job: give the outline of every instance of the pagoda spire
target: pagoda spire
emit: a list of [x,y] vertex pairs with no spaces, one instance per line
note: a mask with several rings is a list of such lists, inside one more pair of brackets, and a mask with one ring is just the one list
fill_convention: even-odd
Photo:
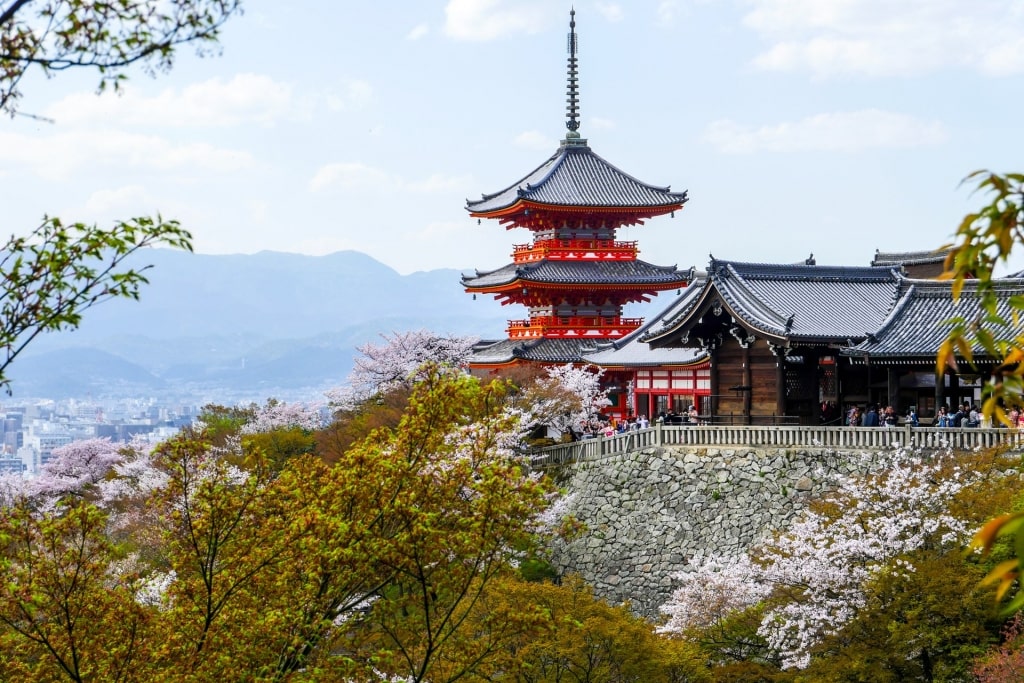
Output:
[[577,52],[578,46],[575,28],[575,11],[573,7],[570,12],[570,31],[567,37],[567,50],[569,54],[567,68],[567,107],[566,111],[567,117],[566,126],[568,130],[566,139],[577,139],[581,136],[578,131],[580,124],[579,119],[578,66]]

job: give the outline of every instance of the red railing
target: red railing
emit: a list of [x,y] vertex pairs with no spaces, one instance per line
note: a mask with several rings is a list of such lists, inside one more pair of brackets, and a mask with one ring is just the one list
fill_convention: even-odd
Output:
[[553,338],[586,338],[601,339],[622,337],[638,328],[643,322],[643,318],[624,318],[616,316],[598,317],[575,316],[571,317],[551,316],[538,316],[525,320],[510,320],[507,330],[510,339]]
[[584,239],[567,240],[555,239],[538,240],[531,244],[513,245],[513,258],[515,263],[522,263],[536,261],[546,258],[553,260],[632,260],[636,259],[638,252],[636,241],[627,241]]

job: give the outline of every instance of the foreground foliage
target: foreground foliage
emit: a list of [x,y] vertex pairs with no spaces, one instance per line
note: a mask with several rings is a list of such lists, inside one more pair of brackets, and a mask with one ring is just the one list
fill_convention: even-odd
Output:
[[[504,641],[484,650],[466,625],[477,622],[489,583],[512,572],[513,561],[533,544],[534,518],[546,505],[547,486],[524,473],[509,447],[518,430],[514,420],[490,394],[501,390],[452,371],[438,368],[425,371],[397,428],[375,430],[355,446],[326,459],[305,452],[281,459],[265,450],[279,441],[254,439],[242,429],[233,437],[200,431],[184,434],[149,453],[137,448],[75,448],[49,478],[71,484],[24,492],[0,516],[4,581],[0,585],[0,674],[2,680],[160,680],[205,681],[235,679],[242,670],[254,681],[370,679],[385,671],[416,681],[458,680],[479,668]],[[104,470],[104,476],[58,477],[56,473]]]
[[[957,370],[958,364],[974,366],[974,355],[983,355],[996,361],[996,366],[981,373],[984,377],[982,413],[988,418],[1009,425],[1008,410],[1024,403],[1024,329],[1021,325],[1021,313],[1024,309],[1024,294],[1011,297],[1008,310],[1000,310],[992,282],[997,266],[1005,265],[1024,240],[1024,174],[1016,173],[1001,174],[979,169],[966,177],[964,182],[974,184],[975,190],[987,194],[988,203],[964,217],[955,234],[955,241],[945,263],[945,276],[953,281],[953,295],[958,299],[967,281],[976,281],[981,312],[973,319],[957,318],[951,321],[948,335],[938,354],[937,366],[940,373],[948,366]],[[1024,608],[1024,592],[1017,588],[1024,560],[1024,513],[998,515],[982,528],[971,545],[988,553],[1001,535],[1015,540],[1014,556],[995,567],[986,578],[986,583],[1000,585],[996,596],[1004,602],[1004,613],[1011,613]]]
[[709,560],[681,576],[660,632],[624,605],[607,605],[576,577],[558,577],[544,568],[541,535],[570,529],[548,483],[525,473],[514,450],[523,433],[521,397],[502,382],[484,384],[449,367],[428,366],[409,390],[362,407],[363,424],[381,424],[343,448],[320,425],[321,412],[273,402],[238,410],[207,407],[201,426],[153,449],[95,439],[61,448],[37,480],[0,479],[0,680],[139,681],[461,681],[677,683],[688,681],[958,681],[1010,671],[1019,657],[1019,637],[1010,632],[1001,643],[990,592],[976,590],[979,578],[1010,551],[997,543],[993,559],[960,552],[965,536],[983,517],[1021,506],[1017,459],[981,452],[929,460],[902,453],[878,458],[871,476],[837,478],[835,492],[748,556]]
[[187,42],[196,45],[200,54],[216,45],[222,25],[241,9],[239,0],[173,0],[166,2],[151,0],[120,0],[116,2],[83,2],[72,0],[8,0],[0,5],[0,112],[15,113],[21,93],[19,84],[30,69],[37,68],[48,76],[70,69],[94,70],[99,73],[101,90],[110,85],[116,89],[125,76],[124,68],[139,61],[151,73],[168,70],[172,65],[176,49]]

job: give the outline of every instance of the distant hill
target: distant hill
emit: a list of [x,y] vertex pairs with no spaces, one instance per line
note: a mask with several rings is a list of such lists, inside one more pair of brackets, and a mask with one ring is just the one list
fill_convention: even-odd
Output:
[[138,265],[153,264],[139,301],[107,301],[88,311],[79,330],[46,335],[36,340],[8,369],[15,398],[120,395],[199,396],[224,402],[303,394],[342,384],[349,373],[356,346],[379,340],[380,333],[425,328],[442,333],[502,336],[509,311],[489,299],[474,301],[460,286],[458,270],[448,269],[419,272],[404,276],[361,252],[346,251],[319,257],[270,252],[247,255],[202,255],[155,248],[141,253]]

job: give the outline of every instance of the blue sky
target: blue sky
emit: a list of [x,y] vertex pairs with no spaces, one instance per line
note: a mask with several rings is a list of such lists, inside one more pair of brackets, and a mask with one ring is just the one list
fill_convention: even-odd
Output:
[[[152,79],[136,69],[122,95],[95,96],[95,78],[83,74],[25,79],[22,111],[53,119],[53,124],[22,116],[0,122],[1,230],[25,233],[45,214],[92,222],[157,212],[179,219],[194,235],[197,252],[252,253],[263,250],[321,254],[348,249],[362,251],[404,273],[435,268],[492,269],[509,262],[512,244],[528,242],[529,234],[468,218],[464,199],[504,188],[546,160],[564,135],[566,34],[570,4],[539,0],[482,0],[288,3],[248,0],[245,13],[225,28],[221,56],[198,59],[186,50],[171,73]],[[580,49],[581,132],[596,153],[641,180],[691,192],[684,211],[623,232],[622,238],[640,240],[641,258],[656,264],[703,267],[709,258],[788,263],[814,254],[820,264],[867,264],[875,252],[927,249],[948,241],[961,217],[980,202],[958,183],[975,168],[1024,171],[1024,139],[1019,124],[1024,98],[1024,2],[1011,0],[648,0],[575,2]]]

